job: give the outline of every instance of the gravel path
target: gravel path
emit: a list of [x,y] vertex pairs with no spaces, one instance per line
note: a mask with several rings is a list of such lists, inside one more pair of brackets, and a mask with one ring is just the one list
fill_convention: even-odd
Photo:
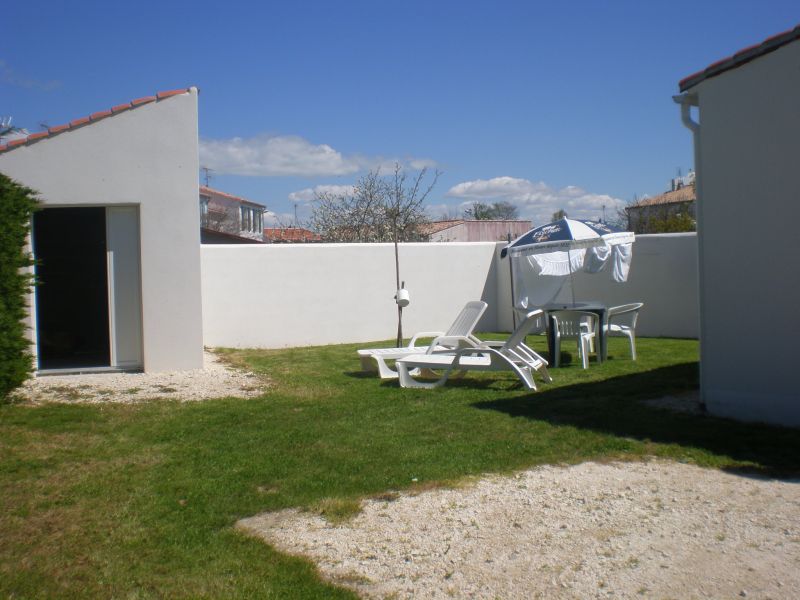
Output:
[[99,403],[107,402],[130,403],[158,398],[194,401],[231,396],[242,398],[253,397],[263,394],[268,385],[266,380],[253,374],[227,366],[213,353],[206,351],[204,355],[204,368],[190,371],[151,373],[114,373],[44,376],[29,379],[14,395],[21,400],[34,403],[50,402]]
[[800,598],[800,482],[750,478],[688,465],[654,460],[646,463],[582,464],[573,467],[540,467],[509,477],[487,476],[470,487],[399,495],[396,500],[367,500],[361,513],[349,522],[335,526],[316,515],[291,510],[257,516],[239,522],[239,527],[288,553],[303,555],[316,562],[323,576],[371,598]]

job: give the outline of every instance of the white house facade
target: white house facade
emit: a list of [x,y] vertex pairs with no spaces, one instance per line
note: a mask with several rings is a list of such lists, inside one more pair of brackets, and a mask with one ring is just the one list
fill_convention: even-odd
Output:
[[718,62],[680,82],[681,95],[674,99],[682,105],[683,123],[694,132],[700,284],[701,396],[711,414],[800,427],[800,390],[796,368],[800,322],[797,311],[800,304],[800,234],[796,231],[800,220],[800,43],[800,26]]
[[39,192],[43,209],[34,215],[32,242],[39,284],[30,299],[30,335],[39,370],[143,369],[148,372],[202,368],[203,354],[200,267],[200,217],[198,209],[198,149],[197,90],[191,87],[142,98],[0,146],[0,172]]

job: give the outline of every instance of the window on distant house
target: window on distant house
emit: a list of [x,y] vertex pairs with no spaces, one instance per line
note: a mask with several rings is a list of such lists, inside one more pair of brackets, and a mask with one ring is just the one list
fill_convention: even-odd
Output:
[[263,211],[252,207],[240,206],[240,230],[243,231],[253,233],[260,233],[263,229]]
[[200,209],[201,223],[204,227],[208,221],[208,207],[210,198],[208,196],[200,195]]

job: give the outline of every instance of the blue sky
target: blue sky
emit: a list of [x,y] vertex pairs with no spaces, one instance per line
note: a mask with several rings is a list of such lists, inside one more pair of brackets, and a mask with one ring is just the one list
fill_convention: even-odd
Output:
[[212,186],[266,204],[282,222],[290,222],[295,202],[302,220],[313,190],[352,185],[366,170],[399,161],[410,170],[426,165],[443,172],[429,202],[432,217],[458,213],[466,202],[507,200],[519,206],[521,215],[541,223],[562,206],[573,216],[596,218],[638,195],[662,193],[679,170],[692,168],[691,139],[671,98],[680,79],[736,51],[800,23],[800,6],[796,1],[732,2],[524,2],[374,1],[304,2],[113,2],[37,0],[3,2],[4,31],[0,45],[0,116],[13,116],[14,124],[36,132],[42,122],[54,125],[154,92],[196,85],[200,90],[201,162],[215,169]]

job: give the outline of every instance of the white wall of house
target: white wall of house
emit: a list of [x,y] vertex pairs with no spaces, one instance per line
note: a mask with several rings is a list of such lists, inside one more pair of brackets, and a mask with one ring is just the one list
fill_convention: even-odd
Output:
[[795,41],[741,66],[699,83],[688,92],[698,95],[700,122],[699,153],[696,157],[699,185],[698,212],[701,288],[701,394],[710,412],[720,415],[794,426],[800,425],[800,389],[795,368],[799,329],[797,311],[800,301],[799,271],[800,243],[796,225],[800,222],[800,109],[800,41]]
[[[204,340],[208,346],[275,347],[371,341],[394,338],[396,328],[394,256],[392,244],[319,244],[311,245],[230,246],[202,245]],[[405,338],[417,331],[445,329],[468,300],[483,299],[490,305],[478,327],[483,331],[512,329],[509,262],[498,257],[503,243],[469,243],[404,244],[400,246],[401,276],[411,294],[411,302],[403,316]],[[579,298],[598,300],[611,304],[645,301],[638,330],[641,335],[687,337],[697,337],[697,261],[695,233],[638,236],[628,283],[614,284],[606,274],[576,275],[576,293]]]
[[202,367],[202,318],[201,314],[198,185],[197,91],[192,89],[185,93],[149,103],[67,132],[0,154],[0,171],[39,192],[44,207],[85,206],[137,206],[140,225],[143,367],[148,371],[178,370]]

